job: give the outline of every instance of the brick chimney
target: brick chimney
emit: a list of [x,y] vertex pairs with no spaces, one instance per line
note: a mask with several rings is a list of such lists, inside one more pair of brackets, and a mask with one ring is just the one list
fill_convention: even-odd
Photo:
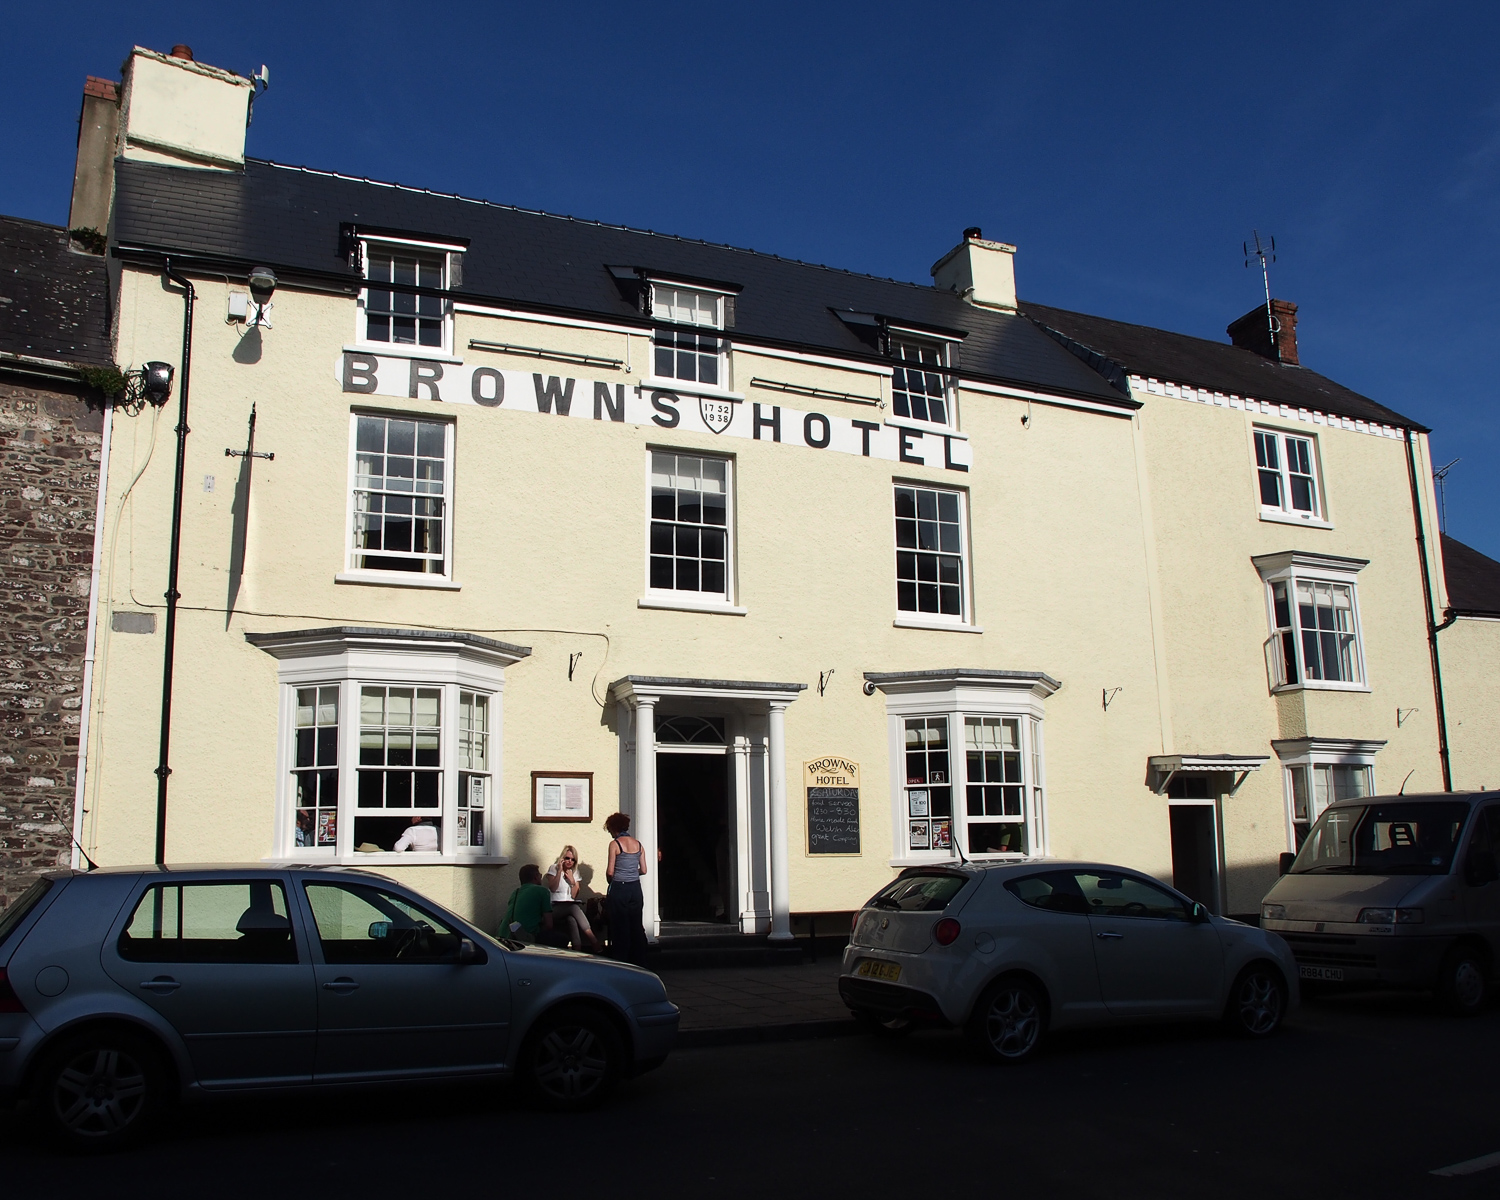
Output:
[[[113,191],[114,161],[120,115],[118,91],[120,86],[113,81],[90,76],[86,78],[82,101],[72,197],[68,222],[68,228],[94,230],[102,237],[108,230]],[[88,248],[98,250],[99,242],[95,239]]]
[[1271,311],[1276,331],[1273,337],[1265,305],[1260,305],[1230,324],[1226,330],[1233,345],[1252,351],[1274,361],[1293,366],[1300,365],[1297,345],[1296,326],[1298,306],[1288,301],[1272,299]]

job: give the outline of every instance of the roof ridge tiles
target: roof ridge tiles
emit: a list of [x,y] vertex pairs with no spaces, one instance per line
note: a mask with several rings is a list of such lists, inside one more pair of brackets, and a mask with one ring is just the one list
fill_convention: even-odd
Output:
[[823,263],[817,263],[703,238],[694,238],[590,218],[558,213],[454,193],[301,165],[280,163],[247,155],[246,162],[274,168],[403,191],[534,216],[596,226],[600,228],[719,249],[878,282],[914,288],[927,292],[936,290],[931,285],[858,271]]

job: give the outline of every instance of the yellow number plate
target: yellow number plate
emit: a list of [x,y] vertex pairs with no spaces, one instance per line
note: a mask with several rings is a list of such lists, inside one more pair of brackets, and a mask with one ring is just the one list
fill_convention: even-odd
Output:
[[900,964],[891,962],[865,959],[856,967],[856,974],[860,976],[879,979],[894,982],[899,980],[902,968]]

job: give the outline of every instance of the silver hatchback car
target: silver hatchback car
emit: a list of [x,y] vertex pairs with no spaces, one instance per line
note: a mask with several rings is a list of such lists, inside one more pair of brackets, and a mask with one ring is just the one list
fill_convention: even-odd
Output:
[[1297,965],[1282,939],[1238,922],[1211,915],[1205,908],[1149,877],[1124,868],[1099,864],[1035,860],[1013,863],[909,868],[872,898],[857,916],[838,987],[847,1006],[879,1032],[900,1033],[927,1019],[964,1028],[983,1055],[1004,1063],[1034,1056],[1048,1030],[1139,1020],[1222,1018],[1233,1031],[1254,1038],[1271,1035],[1298,1000]]
[[619,1079],[660,1065],[673,1045],[680,1016],[655,974],[632,966],[498,940],[390,879],[356,869],[253,867],[112,869],[48,874],[0,915],[0,1100],[28,1100],[41,1120],[75,1147],[104,1147],[135,1139],[175,1099],[257,1089],[517,1075],[543,1104],[567,1110],[597,1103]]

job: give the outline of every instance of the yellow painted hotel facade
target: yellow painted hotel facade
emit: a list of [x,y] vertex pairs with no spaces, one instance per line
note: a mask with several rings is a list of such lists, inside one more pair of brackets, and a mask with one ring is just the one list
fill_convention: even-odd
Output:
[[[606,815],[623,809],[648,849],[647,922],[698,921],[783,937],[806,915],[846,912],[911,863],[1026,854],[1094,858],[1149,870],[1222,912],[1254,912],[1298,834],[1334,794],[1444,786],[1428,616],[1444,608],[1424,429],[1296,364],[1294,309],[1266,347],[1211,343],[1017,302],[1011,247],[970,231],[918,287],[731,249],[244,159],[242,135],[249,80],[138,49],[124,81],[110,232],[118,363],[174,366],[170,400],[117,406],[107,416],[84,764],[75,829],[81,853],[99,864],[151,861],[156,848],[163,659],[180,398],[188,388],[164,850],[168,863],[319,859],[385,871],[491,926],[522,862],[549,863],[571,842],[602,892]],[[436,832],[437,849],[396,849],[415,819]],[[193,293],[190,360],[183,354],[187,284]]]

